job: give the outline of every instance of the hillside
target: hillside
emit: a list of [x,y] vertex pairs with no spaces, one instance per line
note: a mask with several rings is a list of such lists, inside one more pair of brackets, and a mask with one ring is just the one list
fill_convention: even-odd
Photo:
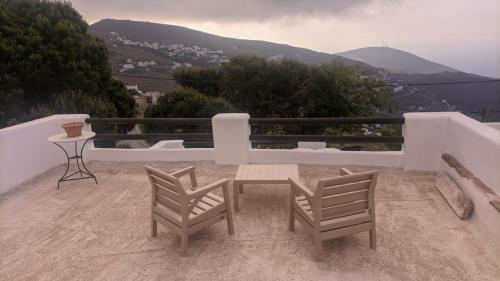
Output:
[[[218,67],[235,55],[252,54],[273,60],[292,59],[311,64],[318,64],[333,61],[340,61],[348,65],[356,65],[366,74],[376,75],[382,80],[388,81],[392,84],[426,83],[472,81],[485,80],[489,78],[461,72],[403,51],[385,47],[381,48],[363,48],[334,55],[286,45],[254,40],[244,40],[223,37],[178,26],[134,21],[105,19],[90,26],[90,32],[104,39],[110,53],[113,72],[122,75],[116,77],[128,84],[136,84],[144,91],[167,91],[177,87],[176,82],[159,79],[136,78],[127,76],[144,76],[162,78],[169,78],[176,69],[194,67],[207,68]],[[476,84],[441,85],[437,86],[394,86],[394,102],[398,108],[397,114],[410,111],[451,111],[478,112],[483,109],[500,110],[500,83],[480,83]]]
[[416,74],[430,74],[448,72],[458,72],[457,70],[425,59],[404,51],[387,47],[367,47],[339,53],[337,55],[354,60],[360,61],[372,65],[372,66],[385,69],[393,73]]
[[[423,85],[419,86],[400,86],[394,88],[395,95],[394,100],[399,106],[399,111],[402,112],[408,111],[412,112],[419,111],[460,111],[475,118],[479,118],[481,109],[497,111],[493,113],[493,117],[500,118],[500,82],[493,83],[450,84],[427,86]],[[402,84],[453,83],[464,81],[484,81],[490,79],[481,76],[460,72],[441,72],[443,73],[425,74],[389,74],[388,79],[397,83]]]
[[[331,54],[313,51],[308,49],[295,47],[288,45],[256,40],[249,40],[229,38],[215,35],[179,26],[138,21],[105,19],[95,23],[90,26],[90,31],[99,36],[123,44],[124,40],[130,40],[124,42],[132,46],[140,46],[139,43],[148,43],[150,47],[159,53],[172,57],[172,49],[179,48],[179,44],[190,52],[189,48],[195,49],[196,46],[201,50],[205,49],[209,54],[212,53],[218,56],[222,61],[226,58],[241,54],[255,55],[273,59],[292,59],[311,64],[318,64],[328,62],[333,60],[343,62],[350,65],[357,65],[364,71],[376,71],[373,67],[367,64],[339,56]],[[208,63],[202,60],[193,60],[189,63],[199,64]],[[189,59],[189,55],[186,55],[184,59]],[[122,42],[117,38],[122,37]],[[214,62],[220,62],[215,59]],[[148,46],[144,44],[142,47]]]

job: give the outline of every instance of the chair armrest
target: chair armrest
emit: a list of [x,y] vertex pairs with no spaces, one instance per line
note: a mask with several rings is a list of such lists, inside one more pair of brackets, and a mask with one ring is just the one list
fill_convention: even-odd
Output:
[[290,184],[291,184],[291,188],[295,189],[299,191],[306,196],[306,198],[311,202],[314,195],[312,191],[306,186],[298,180],[293,178],[289,178]]
[[184,168],[175,172],[171,174],[170,175],[174,177],[179,178],[189,173],[190,177],[191,184],[193,188],[195,188],[197,187],[197,183],[195,173],[195,168],[194,166],[190,166],[185,168]]
[[188,173],[189,172],[193,171],[193,173],[195,168],[194,166],[190,166],[185,168],[184,168],[173,173],[171,173],[171,176],[178,177],[180,177]]
[[229,182],[229,179],[222,179],[215,182],[196,189],[197,190],[186,190],[186,192],[190,198],[191,199],[196,198],[202,196],[215,189],[221,187],[225,185]]
[[349,175],[354,174],[354,173],[346,168],[340,168],[340,175]]

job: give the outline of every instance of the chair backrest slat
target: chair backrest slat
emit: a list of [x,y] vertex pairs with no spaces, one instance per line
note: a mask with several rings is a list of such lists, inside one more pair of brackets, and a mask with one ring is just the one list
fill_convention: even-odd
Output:
[[340,194],[362,190],[368,190],[371,184],[372,180],[362,180],[364,181],[359,181],[355,182],[342,184],[326,187],[324,188],[323,192],[323,196],[328,196]]
[[368,172],[356,173],[333,178],[323,179],[318,182],[318,186],[315,193],[317,202],[320,204],[319,209],[321,213],[320,216],[321,220],[325,220],[344,217],[369,211],[373,209],[373,197],[378,171],[370,171]]
[[368,180],[371,180],[373,176],[373,173],[376,173],[376,171],[367,171],[369,172],[364,172],[356,173],[348,175],[340,176],[331,178],[321,179],[318,184],[322,182],[324,187],[329,187],[349,183]]
[[172,189],[165,188],[162,186],[156,183],[154,184],[155,192],[156,192],[168,198],[177,202],[181,202],[181,198],[179,194],[171,190]]
[[369,207],[369,204],[367,200],[362,200],[364,201],[359,201],[354,203],[337,206],[322,209],[322,220],[326,220],[338,218],[361,213],[366,211]]
[[362,190],[351,192],[344,193],[330,196],[323,196],[321,203],[322,203],[322,208],[332,207],[340,205],[349,204],[358,201],[364,200],[368,200],[368,189],[363,189],[365,190]]
[[175,183],[165,178],[161,178],[155,175],[151,175],[152,180],[153,178],[154,183],[177,194],[179,193]]
[[181,214],[181,207],[183,204],[183,198],[186,198],[186,193],[184,189],[177,178],[163,172],[157,169],[147,166],[145,166],[151,185],[153,189],[153,197],[154,203],[164,208],[170,209],[176,213]]
[[155,195],[155,202],[165,208],[167,208],[176,212],[176,213],[181,214],[181,207],[180,202],[173,200],[172,199],[162,195],[163,194],[157,193]]

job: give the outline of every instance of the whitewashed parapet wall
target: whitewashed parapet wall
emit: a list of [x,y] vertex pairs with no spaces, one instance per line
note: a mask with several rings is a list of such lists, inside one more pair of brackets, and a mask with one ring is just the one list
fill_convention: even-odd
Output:
[[[441,171],[441,155],[446,152],[456,157],[459,161],[500,195],[500,131],[458,113],[408,113],[404,115],[405,123],[403,131],[405,142],[403,150],[386,152],[382,151],[369,152],[365,151],[340,151],[332,149],[252,149],[249,140],[250,128],[248,114],[233,114],[217,114],[212,121],[215,148],[184,149],[180,144],[161,144],[148,149],[124,149],[94,148],[90,142],[86,155],[87,160],[108,161],[187,161],[212,160],[220,164],[271,163],[290,163],[398,167],[406,170]],[[46,141],[50,135],[63,132],[59,125],[67,122],[84,120],[88,115],[56,115],[0,130],[0,194],[28,179],[65,162],[64,154],[54,145]],[[92,129],[87,125],[86,130]]]
[[55,145],[49,142],[47,138],[52,135],[65,132],[60,126],[64,123],[80,121],[84,121],[89,115],[79,115],[55,115],[9,127],[0,129],[0,194],[6,192],[33,177],[65,162],[66,158],[61,150]]
[[436,171],[441,171],[442,163],[441,155],[446,152],[456,158],[459,162],[498,194],[500,194],[500,131],[457,112],[449,112],[445,113],[404,113],[405,121],[404,137],[405,137],[403,166],[405,170]]

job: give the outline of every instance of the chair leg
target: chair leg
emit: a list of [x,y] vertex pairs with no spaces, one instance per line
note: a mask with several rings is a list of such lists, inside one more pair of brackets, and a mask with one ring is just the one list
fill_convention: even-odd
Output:
[[226,207],[226,212],[227,218],[226,216],[228,230],[229,234],[234,234],[234,226],[232,212],[230,201],[230,197],[229,190],[227,185],[226,185],[223,187],[223,191],[224,203]]
[[289,211],[289,231],[292,232],[294,231],[294,222],[295,224],[294,218],[293,209],[295,198],[295,191],[293,183],[292,185],[291,183],[290,187],[288,207]]
[[294,209],[290,208],[289,213],[289,231],[292,232],[294,231],[295,220],[294,219],[293,210]]
[[[226,221],[227,220],[228,233],[232,235],[234,234],[234,225],[232,215],[230,210],[231,206],[227,206],[228,210]],[[230,205],[229,203],[228,205]]]
[[376,230],[374,226],[369,232],[370,240],[370,247],[371,249],[375,249],[376,247]]
[[315,258],[320,261],[323,260],[324,254],[323,248],[322,241],[319,237],[314,237],[314,244]]
[[239,207],[239,185],[233,183],[233,202],[235,212],[240,210]]
[[151,235],[152,237],[156,237],[157,235],[157,222],[153,219],[151,219]]
[[182,256],[186,256],[187,255],[188,245],[188,235],[187,233],[183,233],[181,236],[181,254]]

